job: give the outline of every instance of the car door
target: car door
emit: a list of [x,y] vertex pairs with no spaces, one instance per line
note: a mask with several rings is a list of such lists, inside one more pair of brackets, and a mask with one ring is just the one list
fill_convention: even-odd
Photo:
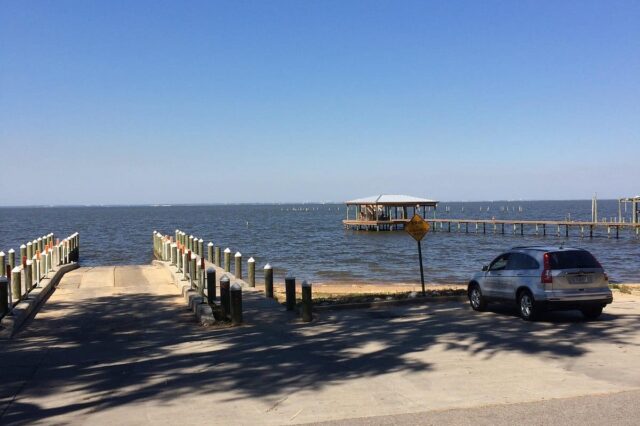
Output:
[[506,269],[510,255],[510,253],[504,253],[491,262],[485,276],[485,295],[490,298],[501,298],[501,295],[504,291],[503,287],[507,286],[505,281],[507,278],[506,273]]
[[539,266],[536,260],[527,254],[515,252],[511,254],[508,260],[504,275],[504,279],[501,287],[497,290],[500,298],[511,300],[515,300],[515,295],[516,289],[522,286],[531,287],[532,280],[539,279],[539,275],[535,275]]

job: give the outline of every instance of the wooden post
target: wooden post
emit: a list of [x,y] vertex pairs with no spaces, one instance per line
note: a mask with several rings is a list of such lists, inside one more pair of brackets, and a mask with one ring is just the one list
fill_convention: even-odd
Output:
[[198,254],[200,257],[204,257],[204,242],[202,238],[201,237],[198,241]]
[[221,266],[221,247],[217,246],[215,246],[214,249],[214,264],[217,266]]
[[190,251],[186,250],[186,247],[183,253],[182,261],[183,271],[182,270],[183,276],[182,280],[185,281],[188,279],[187,276],[189,273],[190,255]]
[[264,268],[265,289],[265,293],[266,297],[271,298],[273,298],[273,270],[270,264],[268,263],[267,263]]
[[177,266],[178,259],[177,250],[177,243],[172,243],[171,246],[171,265],[176,266]]
[[242,324],[243,320],[242,303],[242,287],[237,282],[230,286],[230,312],[231,320],[233,325],[238,325]]
[[189,273],[190,284],[192,289],[194,290],[197,273],[196,254],[193,252],[191,252],[190,260]]
[[33,243],[29,241],[26,245],[26,253],[27,259],[31,259],[34,253],[33,250]]
[[216,272],[215,268],[208,268],[207,271],[207,299],[209,304],[213,304],[213,303],[216,298]]
[[26,294],[30,291],[33,286],[33,279],[34,281],[33,273],[33,269],[32,267],[33,263],[31,260],[27,260],[26,265],[23,270],[24,270],[25,274],[25,289],[24,293]]
[[290,311],[294,310],[295,306],[295,277],[287,276],[285,279],[285,284],[286,306],[286,311]]
[[224,268],[225,272],[230,272],[230,262],[231,250],[228,248],[227,247],[224,251]]
[[27,255],[27,251],[25,243],[20,246],[20,260],[22,265],[24,266],[25,261],[26,263]]
[[301,284],[302,290],[302,322],[308,322],[312,321],[312,285],[306,281],[303,281],[302,286]]
[[228,276],[224,275],[220,280],[220,296],[222,315],[223,317],[227,317],[230,312],[230,280]]
[[255,261],[252,256],[248,261],[248,279],[250,287],[255,287]]
[[9,296],[8,279],[3,273],[0,277],[0,317],[9,314]]
[[199,295],[204,298],[205,294],[205,261],[204,257],[200,257],[200,261],[199,278],[198,282],[199,288],[198,287],[199,293]]
[[214,263],[214,246],[212,242],[209,242],[207,246],[207,258],[210,263]]
[[237,279],[242,279],[242,256],[240,252],[238,252],[240,251],[236,252],[234,257],[235,261],[234,274]]
[[20,301],[21,297],[21,268],[17,266],[12,269],[11,290],[11,294],[13,301],[12,301],[14,306]]
[[8,275],[6,273],[6,263],[5,259],[6,257],[4,252],[2,251],[0,251],[0,277]]
[[36,286],[39,286],[40,282],[39,271],[37,252],[33,257],[32,260],[32,277],[34,277],[35,282]]

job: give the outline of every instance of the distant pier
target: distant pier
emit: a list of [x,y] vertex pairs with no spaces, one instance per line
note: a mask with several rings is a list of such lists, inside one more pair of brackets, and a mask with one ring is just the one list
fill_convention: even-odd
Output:
[[[523,234],[567,236],[578,235],[582,237],[593,237],[597,234],[604,234],[610,237],[619,238],[621,231],[630,231],[637,236],[640,235],[640,223],[618,222],[557,221],[549,220],[506,220],[484,219],[434,219],[424,218],[430,225],[432,231],[472,233]],[[389,220],[344,220],[343,225],[347,229],[370,231],[396,230],[403,229],[410,219],[393,219]]]

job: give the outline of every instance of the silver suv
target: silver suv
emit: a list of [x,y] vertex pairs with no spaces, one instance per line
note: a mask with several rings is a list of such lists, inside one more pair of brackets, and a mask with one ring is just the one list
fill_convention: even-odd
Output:
[[582,249],[534,246],[515,247],[497,257],[487,266],[483,266],[482,271],[474,275],[468,286],[468,296],[472,308],[477,311],[485,310],[488,302],[499,301],[517,303],[522,318],[526,320],[534,320],[543,310],[566,309],[579,309],[587,319],[597,319],[606,305],[612,302],[612,293],[608,286],[608,277],[601,265],[590,252]]

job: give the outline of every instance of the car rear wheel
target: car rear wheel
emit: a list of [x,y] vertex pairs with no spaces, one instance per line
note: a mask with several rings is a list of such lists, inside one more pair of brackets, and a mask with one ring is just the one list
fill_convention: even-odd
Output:
[[474,284],[470,288],[468,294],[470,304],[473,310],[478,311],[484,311],[486,308],[486,301],[483,296],[479,286],[480,285]]
[[530,291],[524,290],[519,293],[518,298],[518,304],[521,318],[527,321],[531,321],[536,319],[539,313],[535,303],[535,301]]
[[589,320],[594,320],[596,319],[602,314],[603,308],[602,306],[592,306],[590,307],[586,307],[581,309],[581,311],[584,317]]

